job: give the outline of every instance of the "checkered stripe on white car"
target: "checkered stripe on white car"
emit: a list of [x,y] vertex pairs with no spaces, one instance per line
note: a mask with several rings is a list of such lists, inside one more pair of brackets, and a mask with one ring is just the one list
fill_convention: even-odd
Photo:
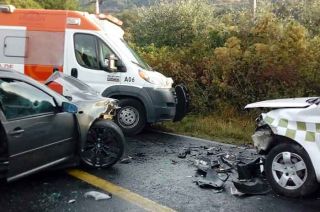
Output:
[[276,134],[288,137],[294,140],[304,142],[304,141],[309,142],[315,142],[316,138],[320,136],[320,123],[311,123],[307,122],[291,121],[289,120],[284,118],[280,118],[272,117],[268,115],[264,115],[264,121],[269,125],[272,127],[276,128],[277,132]]

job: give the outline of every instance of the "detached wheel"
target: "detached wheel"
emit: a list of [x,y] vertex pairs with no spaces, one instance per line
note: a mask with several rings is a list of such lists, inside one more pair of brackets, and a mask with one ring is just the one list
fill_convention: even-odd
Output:
[[306,151],[300,146],[296,144],[284,143],[276,146],[270,151],[266,159],[265,168],[267,178],[271,186],[275,192],[281,195],[292,197],[306,196],[315,192],[318,188],[318,184],[313,166],[309,157]]
[[99,120],[93,124],[88,132],[87,140],[81,153],[81,158],[85,165],[92,167],[101,168],[106,168],[110,167],[116,163],[122,156],[124,152],[125,140],[124,136],[121,130],[114,122],[110,121],[103,120]]
[[118,125],[122,130],[124,134],[129,135],[134,135],[140,133],[144,128],[146,124],[146,114],[144,106],[137,100],[128,98],[129,99],[120,99],[119,101],[119,105],[121,108],[117,111],[116,121]]

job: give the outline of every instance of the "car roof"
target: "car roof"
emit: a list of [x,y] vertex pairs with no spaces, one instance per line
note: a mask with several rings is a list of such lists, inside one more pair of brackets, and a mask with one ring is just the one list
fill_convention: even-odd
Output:
[[19,80],[26,82],[33,85],[42,90],[50,95],[54,97],[58,100],[60,100],[64,97],[62,96],[46,86],[28,76],[20,72],[10,69],[0,68],[0,78],[8,78],[12,79]]
[[23,78],[27,78],[29,77],[25,77],[27,76],[15,70],[3,68],[0,68],[0,76],[3,77],[19,77],[19,76]]

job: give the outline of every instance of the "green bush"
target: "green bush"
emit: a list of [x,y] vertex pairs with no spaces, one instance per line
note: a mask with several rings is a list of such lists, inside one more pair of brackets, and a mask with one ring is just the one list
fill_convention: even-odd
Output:
[[37,4],[39,3],[33,0],[3,0],[5,1],[0,1],[6,4],[10,4],[13,5],[18,8],[32,8],[36,9],[41,8],[40,4]]
[[172,77],[178,83],[185,83],[191,92],[193,113],[206,113],[216,111],[231,114],[236,111],[241,111],[245,105],[251,102],[268,99],[303,96],[318,96],[320,89],[320,78],[317,73],[320,67],[320,33],[317,26],[319,17],[308,12],[305,7],[313,7],[311,11],[320,8],[318,1],[309,1],[307,6],[300,1],[294,1],[298,4],[283,0],[273,2],[260,0],[256,20],[252,16],[252,10],[241,7],[232,10],[218,8],[204,0],[197,1],[188,0],[164,2],[137,11],[129,17],[135,17],[135,21],[126,26],[130,34],[129,38],[137,50],[150,64],[154,69]]

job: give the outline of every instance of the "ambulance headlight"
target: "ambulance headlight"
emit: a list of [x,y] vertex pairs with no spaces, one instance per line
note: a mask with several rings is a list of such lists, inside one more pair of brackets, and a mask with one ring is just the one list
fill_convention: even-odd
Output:
[[150,77],[147,72],[142,70],[139,70],[139,76],[146,81],[153,84],[159,84],[158,80],[154,79],[151,75]]

